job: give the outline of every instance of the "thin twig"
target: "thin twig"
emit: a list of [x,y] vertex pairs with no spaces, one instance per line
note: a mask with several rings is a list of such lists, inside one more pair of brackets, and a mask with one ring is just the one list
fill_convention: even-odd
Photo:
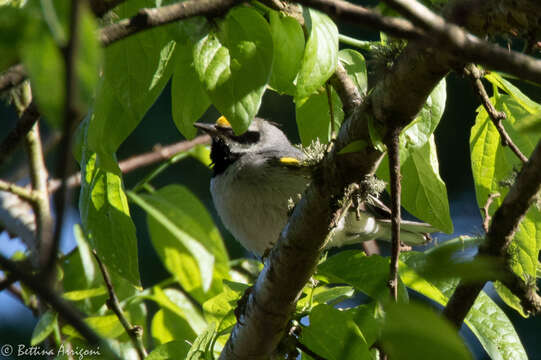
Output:
[[[198,145],[205,145],[210,143],[210,137],[207,135],[202,135],[190,140],[182,141],[165,146],[158,145],[154,146],[153,150],[148,152],[132,156],[119,162],[119,166],[123,174],[167,160],[179,153],[187,151]],[[77,172],[67,178],[66,183],[67,187],[71,188],[80,186],[81,180],[81,173]],[[60,179],[54,179],[49,181],[49,190],[51,193],[57,191],[60,186]]]
[[76,63],[79,33],[79,20],[81,0],[72,0],[71,3],[69,19],[69,37],[65,46],[62,50],[65,70],[65,96],[62,137],[60,141],[60,157],[58,161],[56,172],[61,180],[61,185],[59,190],[55,197],[56,220],[52,245],[43,256],[47,259],[47,263],[44,275],[52,275],[56,262],[63,224],[65,210],[70,197],[70,193],[66,184],[66,180],[72,171],[73,166],[72,151],[73,134],[77,124],[79,116],[76,104],[78,91],[77,86]]
[[39,123],[35,123],[31,130],[25,135],[25,145],[28,153],[31,184],[32,184],[34,201],[30,202],[34,211],[36,227],[36,234],[38,249],[38,254],[34,254],[33,261],[42,268],[46,265],[48,260],[47,255],[51,246],[53,230],[53,224],[47,186],[47,182],[48,174],[43,155],[39,127]]
[[481,80],[482,74],[480,70],[473,64],[466,65],[466,72],[471,78],[477,94],[480,98],[483,105],[495,127],[500,135],[502,146],[508,146],[523,163],[527,162],[528,158],[522,153],[518,147],[512,140],[505,129],[502,123],[502,119],[506,119],[506,114],[503,112],[497,111],[491,101]]
[[41,277],[32,276],[25,271],[19,268],[17,264],[0,254],[0,266],[4,271],[8,271],[10,275],[15,277],[27,286],[39,297],[45,302],[49,304],[64,320],[75,328],[91,345],[97,346],[106,351],[101,355],[108,355],[115,359],[121,359],[111,347],[108,342],[103,339],[92,329],[86,324],[82,313],[55,293],[47,284],[43,282]]
[[94,256],[98,264],[108,291],[109,297],[106,303],[109,309],[113,311],[121,323],[129,337],[141,360],[147,356],[147,352],[142,341],[142,328],[139,326],[132,326],[124,315],[118,298],[116,294],[108,271],[95,251],[93,251]]
[[326,92],[328,105],[329,107],[330,123],[331,135],[331,139],[334,139],[336,135],[335,130],[335,122],[333,104],[331,87],[329,82],[325,82],[325,88]]
[[399,139],[401,128],[394,125],[390,130],[389,137],[387,145],[389,161],[391,200],[391,213],[392,249],[390,267],[390,275],[389,286],[391,295],[396,302],[398,299],[398,269],[400,250],[400,232],[401,210],[401,184],[400,161],[400,144]]
[[16,64],[7,69],[4,73],[0,74],[0,93],[10,89],[22,83],[26,79],[27,75],[25,70],[22,64]]
[[491,219],[490,212],[489,212],[491,204],[493,203],[494,199],[498,198],[501,195],[498,193],[491,193],[488,198],[483,209],[484,215],[483,228],[486,234],[487,232],[488,234],[490,221]]
[[7,182],[3,180],[0,180],[0,191],[6,191],[12,193],[16,195],[20,198],[33,204],[36,200],[36,193],[30,189],[26,187],[19,186],[13,183]]

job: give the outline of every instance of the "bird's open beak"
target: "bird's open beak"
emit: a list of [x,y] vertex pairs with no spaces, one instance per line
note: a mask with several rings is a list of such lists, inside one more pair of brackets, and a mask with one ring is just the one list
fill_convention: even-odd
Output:
[[200,129],[211,136],[212,137],[218,134],[218,132],[216,127],[214,124],[210,124],[197,122],[193,124],[196,128]]

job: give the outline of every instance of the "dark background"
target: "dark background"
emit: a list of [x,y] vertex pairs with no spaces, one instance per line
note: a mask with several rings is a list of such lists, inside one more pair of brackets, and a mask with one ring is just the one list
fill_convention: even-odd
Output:
[[[479,104],[468,79],[453,73],[447,77],[447,103],[444,115],[436,132],[441,175],[447,186],[455,232],[452,236],[464,234],[480,234],[482,230],[480,213],[475,199],[469,154],[469,132],[475,120],[475,110]],[[117,152],[119,159],[150,150],[156,144],[169,144],[183,139],[171,120],[171,107],[170,90],[168,86],[137,128]],[[208,189],[210,170],[194,159],[189,158],[170,168],[152,182],[155,187],[176,183],[185,185],[203,202],[218,224],[232,258],[246,255],[241,247],[222,226],[214,210]],[[36,321],[29,311],[5,292],[0,294],[0,344],[29,344],[33,327]],[[131,210],[138,232],[141,277],[144,287],[153,285],[168,275],[155,253],[149,240],[143,211],[133,206]],[[295,108],[291,98],[268,91],[264,97],[259,116],[281,123],[293,142],[298,142],[295,120]],[[540,317],[525,319],[500,302],[489,284],[485,290],[498,301],[513,323],[531,359],[541,359],[541,345],[537,340],[541,327]],[[24,183],[24,166],[26,159],[24,153],[19,149],[13,159],[1,169],[2,179],[13,179],[23,175],[20,181]],[[77,207],[76,191],[72,210],[69,214],[62,246],[63,251],[68,252],[74,245],[71,235],[72,223],[79,222]],[[3,101],[0,105],[0,120],[3,126],[0,132],[0,138],[4,137],[14,125],[17,115]],[[360,31],[356,27],[339,24],[340,32],[356,38],[376,40],[377,34]],[[0,251],[7,255],[25,248],[16,240],[9,240],[5,233],[0,238]],[[488,358],[481,346],[469,330],[463,330],[463,334],[477,359]],[[521,82],[514,82],[535,101],[541,102],[541,89]],[[126,188],[130,188],[151,169],[147,168],[135,171],[125,176]],[[201,121],[214,122],[220,114],[211,107]],[[57,148],[47,155],[48,167],[53,170]],[[41,122],[45,139],[52,139],[56,135]],[[438,241],[449,239],[450,235],[435,235]]]

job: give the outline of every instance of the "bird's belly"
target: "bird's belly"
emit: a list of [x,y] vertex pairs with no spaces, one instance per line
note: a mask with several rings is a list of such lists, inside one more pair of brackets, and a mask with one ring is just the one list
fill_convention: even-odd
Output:
[[288,209],[287,204],[288,196],[280,192],[273,191],[260,185],[251,188],[256,191],[249,191],[248,187],[240,188],[233,182],[228,182],[220,177],[211,179],[211,192],[216,209],[224,225],[231,233],[244,247],[258,255],[262,255],[276,243],[280,233],[287,221],[287,215]]

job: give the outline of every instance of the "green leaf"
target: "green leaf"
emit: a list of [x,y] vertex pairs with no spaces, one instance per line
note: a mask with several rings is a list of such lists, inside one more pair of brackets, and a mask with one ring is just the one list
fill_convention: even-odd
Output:
[[157,346],[146,358],[146,360],[169,360],[180,359],[185,358],[188,353],[190,349],[190,345],[185,341],[173,341]]
[[527,360],[528,357],[517,333],[513,325],[506,315],[486,293],[482,292],[476,300],[466,318],[467,323],[471,330],[477,337],[489,355],[492,360],[505,360],[510,359],[523,360]]
[[78,78],[79,92],[80,96],[79,99],[84,106],[78,110],[84,113],[89,109],[93,101],[98,82],[99,69],[103,61],[103,51],[96,35],[98,31],[98,26],[94,17],[88,6],[83,6],[80,20],[79,41],[75,66]]
[[193,46],[187,43],[185,44],[177,44],[177,48],[175,54],[175,66],[172,81],[171,93],[172,111],[173,120],[179,131],[188,139],[195,137],[197,130],[192,124],[201,117],[210,105],[210,101],[195,71],[193,63]]
[[60,50],[47,29],[43,23],[33,22],[27,26],[25,40],[21,45],[20,51],[22,60],[31,82],[34,97],[42,114],[50,125],[59,128],[63,122],[63,111],[65,99],[65,69],[64,64]]
[[[358,290],[375,299],[387,299],[390,295],[387,285],[389,278],[389,260],[378,255],[367,256],[361,251],[350,250],[341,252],[329,258],[318,266],[317,274],[319,278],[327,282],[342,283],[346,283],[351,285]],[[399,300],[405,302],[408,298],[407,291],[401,282],[399,288]],[[355,268],[355,272],[350,270]]]
[[[520,169],[522,163],[508,147],[502,147],[499,134],[484,108],[479,107],[475,125],[472,129],[470,139],[471,159],[477,199],[480,208],[484,207],[489,196],[493,193],[500,193],[500,197],[495,199],[489,210],[491,217],[501,204],[514,180],[516,170]],[[525,280],[535,278],[539,250],[541,246],[541,212],[536,207],[532,206],[520,224],[514,240],[509,249],[512,259],[511,263],[514,271]],[[514,96],[506,95],[500,95],[491,99],[496,109],[505,113],[506,117],[503,123],[508,134],[523,153],[527,156],[532,152],[539,139],[538,135],[527,133],[518,133],[515,126],[530,115],[527,108],[537,106],[532,101],[517,93],[515,89]],[[506,302],[512,298],[502,292],[498,291]],[[510,301],[509,305],[516,308],[518,303]],[[511,87],[508,83],[507,88]]]
[[306,296],[300,299],[297,303],[297,309],[300,309],[300,311],[304,311],[309,309],[309,308],[317,305],[331,302],[336,303],[346,299],[353,296],[354,290],[351,286],[334,286],[336,287],[319,286],[314,289],[312,286],[308,285],[303,289]]
[[[110,172],[115,170],[108,160],[107,155],[113,154],[127,137],[137,126],[147,111],[157,98],[169,79],[173,68],[171,61],[175,47],[175,42],[171,40],[166,30],[159,27],[129,37],[106,48],[102,78],[98,87],[94,108],[94,116],[91,120],[88,132],[88,142],[90,147],[99,154],[100,161]],[[147,1],[133,0],[119,5],[117,13],[120,18],[128,17],[142,7],[147,7]]]
[[308,36],[301,67],[297,80],[297,91],[295,97],[299,100],[306,98],[319,90],[322,85],[328,80],[333,73],[338,63],[338,31],[336,26],[332,20],[326,15],[310,8],[303,8],[303,15]]
[[430,141],[431,136],[438,125],[445,109],[446,99],[446,83],[445,78],[441,80],[428,97],[423,107],[414,121],[409,124],[403,131],[401,135],[401,146],[403,149],[420,148]]
[[32,333],[31,342],[31,346],[36,346],[47,338],[58,324],[58,318],[57,313],[55,313],[50,310],[48,310],[41,316]]
[[[491,359],[527,359],[526,353],[512,323],[496,303],[488,296],[483,291],[476,300],[465,321],[466,325],[471,329],[487,352]],[[400,277],[407,286],[444,306],[453,292],[458,282],[458,278],[433,280],[429,281],[418,275],[426,261],[426,255],[422,253],[409,252],[401,255],[402,262],[399,269]]]
[[19,53],[18,49],[25,41],[24,37],[25,33],[22,29],[27,29],[27,27],[34,28],[34,24],[28,24],[27,22],[39,23],[41,20],[37,9],[32,8],[23,10],[15,7],[7,6],[3,6],[0,12],[0,52],[2,55],[0,58],[0,72],[4,72],[8,67],[13,65],[18,62]]
[[[402,194],[401,198],[403,206],[413,215],[422,220],[447,233],[453,233],[453,226],[451,218],[446,186],[439,174],[439,163],[437,157],[436,147],[433,135],[430,135],[429,141],[419,148],[413,147],[407,150],[409,156],[406,156],[403,162],[403,153],[401,153]],[[387,156],[380,165],[377,176],[385,180],[389,179],[389,168]]]
[[[130,199],[143,208],[147,213],[147,220],[153,244],[165,266],[178,280],[187,291],[200,300],[205,299],[220,291],[221,279],[228,277],[228,257],[218,230],[204,207],[195,196],[185,188],[177,185],[169,185],[149,195],[140,196],[130,192]],[[210,288],[214,278],[215,287],[211,293],[205,294]]]
[[521,133],[529,133],[534,134],[541,137],[541,113],[535,113],[537,114],[532,114],[522,119],[520,123],[516,127],[517,131]]
[[187,341],[192,342],[197,336],[185,318],[166,308],[163,308],[157,311],[152,320],[151,327],[151,333],[153,338],[160,344],[164,344],[175,340],[184,342]]
[[158,303],[163,308],[165,308],[173,312],[179,316],[185,319],[196,334],[204,331],[207,325],[200,312],[194,305],[191,300],[186,297],[183,293],[175,289],[166,289],[162,291],[159,287],[153,287],[153,295],[145,297]]
[[358,152],[362,151],[368,144],[366,141],[362,140],[355,140],[347,145],[341,150],[339,152],[340,155],[349,153]]
[[435,359],[444,360],[473,359],[466,346],[458,335],[456,329],[442,317],[431,309],[417,304],[403,304],[392,304],[385,309],[386,313],[385,323],[383,328],[381,342],[385,352],[390,358],[399,360],[406,359]]
[[355,321],[355,313],[351,311],[341,311],[329,305],[321,304],[313,309],[309,316],[310,322],[309,326],[303,328],[300,339],[301,343],[320,356],[328,360],[359,359],[372,359],[367,342],[361,330]]
[[82,172],[81,177],[81,190],[79,203],[82,225],[90,245],[95,249],[98,255],[108,269],[115,272],[136,286],[140,286],[137,249],[137,239],[133,222],[130,215],[129,208],[121,177],[116,174],[100,168],[96,161],[96,154],[85,149],[81,165]]
[[522,109],[531,114],[538,114],[541,110],[541,105],[533,101],[524,94],[516,87],[511,83],[505,79],[499,74],[494,72],[492,72],[484,76],[489,81],[494,85],[503,90],[515,100],[519,104]]
[[81,290],[76,290],[63,293],[62,296],[67,300],[74,301],[78,301],[93,297],[99,296],[107,294],[107,290],[103,287],[100,287],[96,288]]
[[256,10],[246,7],[236,7],[229,12],[224,22],[221,23],[217,32],[211,32],[197,43],[194,49],[194,65],[200,79],[213,104],[231,123],[235,132],[240,133],[247,129],[251,121],[255,116],[260,106],[262,97],[269,79],[273,62],[273,42],[269,27],[266,21]]
[[[125,334],[125,330],[116,315],[112,314],[113,315],[92,316],[85,318],[85,322],[95,331],[102,337],[107,338],[113,339]],[[76,331],[71,325],[66,325],[62,327],[62,331],[65,335],[82,339],[85,338]]]
[[[308,146],[317,139],[322,143],[328,143],[331,138],[331,116],[327,92],[323,91],[312,95],[308,98],[302,100],[296,99],[296,120],[300,138],[303,146]],[[335,133],[339,129],[344,117],[341,100],[334,89],[330,88],[332,96],[331,95],[334,120],[334,129]]]
[[238,301],[249,287],[249,286],[241,283],[237,283],[225,280],[224,283],[224,289],[221,293],[206,301],[203,305],[204,314],[207,323],[214,323],[219,324],[217,330],[221,332],[232,327],[236,322],[236,317],[233,311],[236,309]]
[[475,238],[459,237],[445,242],[426,251],[422,266],[417,266],[416,270],[420,276],[429,281],[445,280],[450,278],[460,278],[463,282],[468,283],[484,281],[495,278],[501,278],[505,276],[503,269],[505,265],[503,260],[492,257],[484,256],[478,256],[472,259],[465,250],[477,245],[481,242],[482,238]]
[[296,92],[295,81],[301,65],[303,57],[305,44],[304,34],[301,26],[297,20],[280,12],[269,11],[270,21],[270,26],[274,47],[274,61],[269,84],[275,90],[280,93],[285,93],[293,96]]
[[200,334],[194,342],[187,356],[186,355],[186,360],[214,359],[213,348],[217,335],[216,324],[210,323],[208,327],[204,332]]
[[83,232],[82,227],[78,224],[74,224],[73,231],[74,235],[77,245],[78,251],[84,271],[84,275],[86,280],[86,284],[90,287],[93,282],[95,281],[98,274],[94,263],[95,261],[90,248],[86,239]]
[[[400,134],[400,157],[402,177],[402,204],[411,214],[424,221],[447,233],[452,233],[453,229],[448,200],[446,186],[439,174],[439,166],[433,133],[439,123],[445,107],[446,95],[446,83],[444,78],[433,90],[416,119]],[[386,156],[378,168],[377,176],[388,182],[389,178],[388,158]]]
[[368,86],[367,81],[367,75],[366,62],[363,56],[358,52],[354,50],[350,49],[344,49],[338,52],[339,62],[343,65],[348,75],[352,79],[361,95],[366,95]]

